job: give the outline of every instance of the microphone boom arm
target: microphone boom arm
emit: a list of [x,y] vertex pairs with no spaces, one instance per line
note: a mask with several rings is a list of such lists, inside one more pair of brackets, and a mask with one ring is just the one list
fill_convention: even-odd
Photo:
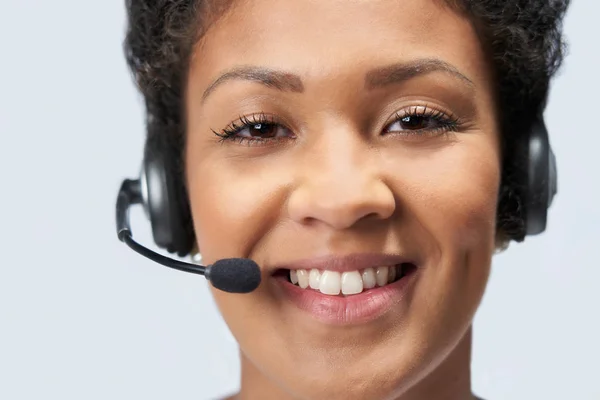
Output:
[[210,280],[210,267],[201,266],[172,259],[161,255],[143,246],[135,241],[132,236],[129,219],[129,210],[132,205],[137,204],[141,204],[143,200],[141,193],[140,180],[125,179],[122,184],[118,194],[116,209],[116,217],[117,233],[119,240],[127,244],[133,250],[145,257],[165,266],[182,271],[202,275]]

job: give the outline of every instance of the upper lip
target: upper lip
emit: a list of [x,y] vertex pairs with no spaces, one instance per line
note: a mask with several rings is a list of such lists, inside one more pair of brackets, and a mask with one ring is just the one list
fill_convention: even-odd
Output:
[[395,254],[359,253],[344,255],[327,255],[315,258],[299,260],[287,263],[279,264],[275,266],[275,270],[280,269],[287,269],[292,270],[303,269],[308,270],[313,269],[335,271],[341,272],[358,270],[375,267],[384,266],[390,266],[405,263],[412,263],[412,261],[401,255]]

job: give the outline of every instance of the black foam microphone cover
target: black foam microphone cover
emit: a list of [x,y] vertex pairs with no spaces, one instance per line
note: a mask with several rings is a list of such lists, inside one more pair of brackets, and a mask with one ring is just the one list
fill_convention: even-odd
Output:
[[253,260],[240,258],[233,258],[229,259],[223,259],[216,262],[207,270],[206,276],[214,287],[223,291],[231,293],[247,293],[251,292],[257,288],[261,281],[261,274],[259,266]]

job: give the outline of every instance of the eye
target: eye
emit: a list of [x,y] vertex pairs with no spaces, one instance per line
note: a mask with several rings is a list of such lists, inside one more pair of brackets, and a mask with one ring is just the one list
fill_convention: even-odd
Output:
[[286,129],[280,125],[274,123],[265,123],[245,124],[236,134],[241,137],[254,138],[268,139],[285,136],[288,133]]
[[285,139],[294,137],[293,133],[287,128],[270,116],[261,113],[247,117],[243,116],[239,118],[239,122],[232,123],[220,132],[213,131],[216,135],[220,137],[222,141],[231,140],[247,144],[264,142]]
[[441,111],[423,106],[415,106],[397,113],[394,121],[386,126],[387,133],[401,132],[405,135],[413,135],[432,134],[451,131],[455,131],[459,125],[458,119],[452,117]]
[[410,115],[401,118],[390,126],[390,130],[398,131],[399,130],[410,130],[425,129],[430,127],[436,124],[427,117],[415,115],[410,116]]

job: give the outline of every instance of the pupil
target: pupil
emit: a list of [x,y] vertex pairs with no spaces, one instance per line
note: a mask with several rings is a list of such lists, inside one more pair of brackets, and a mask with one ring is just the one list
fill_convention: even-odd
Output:
[[251,129],[253,130],[252,135],[253,136],[269,137],[273,137],[276,131],[275,126],[274,124],[254,124]]
[[409,128],[416,129],[423,128],[424,122],[424,118],[417,116],[407,116],[401,119],[406,128]]

